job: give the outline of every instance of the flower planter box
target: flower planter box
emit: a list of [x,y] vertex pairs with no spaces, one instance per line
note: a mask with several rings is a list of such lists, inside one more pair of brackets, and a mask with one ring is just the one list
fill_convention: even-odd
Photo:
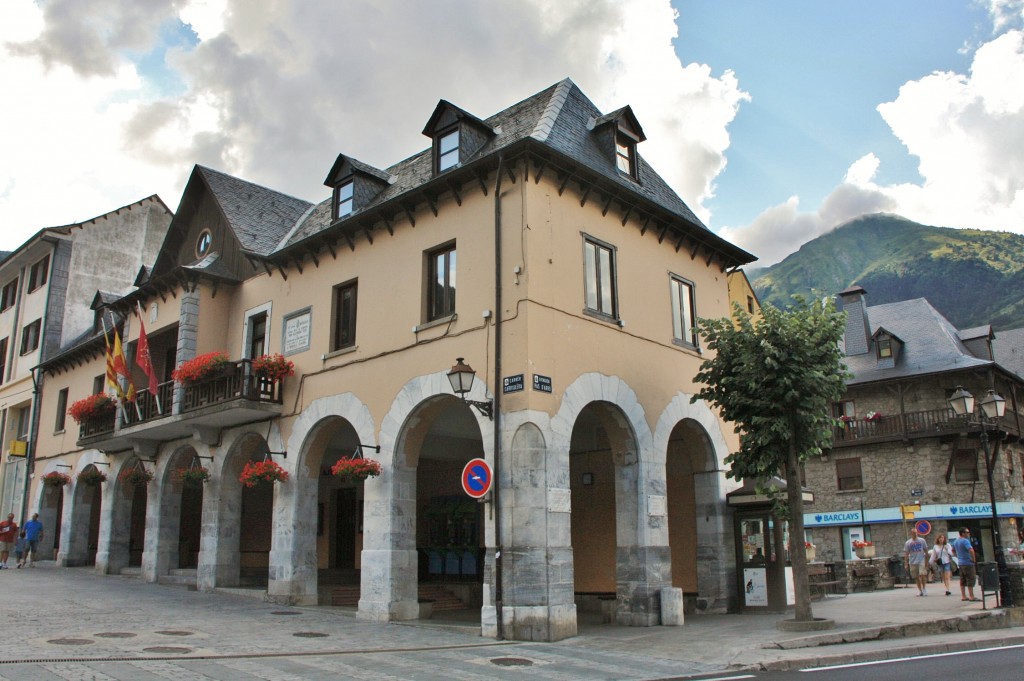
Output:
[[867,559],[875,557],[875,546],[867,546],[865,547],[861,547],[855,548],[855,552],[858,558],[863,559]]
[[816,558],[816,547],[806,548],[806,558],[807,562],[813,562]]

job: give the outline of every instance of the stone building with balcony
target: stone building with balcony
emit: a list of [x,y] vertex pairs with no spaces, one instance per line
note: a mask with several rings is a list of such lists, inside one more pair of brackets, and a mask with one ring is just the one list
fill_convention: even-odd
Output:
[[0,261],[0,450],[3,462],[0,466],[0,507],[3,517],[13,512],[20,524],[25,506],[26,462],[35,450],[38,430],[63,431],[68,396],[56,389],[52,397],[65,404],[50,421],[40,422],[37,411],[39,394],[44,378],[36,367],[84,334],[90,333],[98,321],[89,305],[99,289],[119,296],[133,289],[133,277],[142,265],[153,261],[166,233],[172,214],[155,195],[87,220],[67,225],[44,228]]
[[954,535],[962,525],[971,528],[981,560],[994,561],[991,505],[978,409],[973,418],[957,417],[948,400],[960,385],[974,395],[979,403],[992,389],[1006,400],[1005,416],[988,430],[990,451],[995,453],[993,478],[1000,533],[1004,547],[1018,547],[1024,514],[1024,456],[1019,440],[1024,418],[1024,366],[1020,331],[993,331],[990,326],[958,330],[923,298],[869,307],[865,290],[856,285],[838,294],[848,318],[844,339],[845,361],[851,374],[843,400],[833,407],[840,424],[835,427],[832,449],[805,462],[805,482],[815,495],[814,507],[805,516],[806,536],[815,546],[818,561],[854,560],[853,540],[872,541],[877,557],[902,556],[903,545],[916,521],[926,520],[932,529],[926,538],[931,546],[938,534]]
[[[589,612],[635,627],[681,622],[684,609],[721,613],[736,602],[729,516],[722,460],[736,447],[736,434],[704,403],[691,404],[696,371],[706,352],[695,332],[695,318],[729,315],[729,273],[754,257],[710,232],[637,152],[645,132],[629,106],[604,114],[568,79],[484,119],[442,100],[425,122],[426,150],[382,169],[341,154],[326,174],[326,198],[312,204],[202,166],[194,169],[159,255],[126,296],[96,299],[95,306],[120,318],[131,363],[144,324],[156,383],[132,365],[137,401],[42,442],[34,477],[67,469],[71,483],[35,486],[32,507],[62,529],[57,553],[63,565],[93,565],[101,573],[136,572],[149,581],[184,581],[200,589],[247,588],[276,603],[351,605],[364,620],[387,621],[419,618],[421,601],[442,598],[479,615],[482,635],[525,640],[557,640],[576,634],[577,618]],[[104,368],[102,338],[90,338],[47,361],[43,419],[55,417],[50,387],[84,397]],[[219,371],[199,381],[174,381],[173,370],[215,351],[228,355]],[[467,463],[484,458],[493,473],[493,487],[477,502],[462,491]],[[358,482],[331,474],[338,464],[361,456],[379,461],[381,475]],[[289,479],[251,488],[239,481],[244,468],[268,463],[279,465]],[[253,366],[266,353],[279,353],[294,364],[294,375],[269,379]],[[457,395],[448,375],[452,366],[477,371],[469,392]],[[86,486],[76,476],[94,469],[107,480]],[[200,469],[210,476],[205,483],[185,475]]]

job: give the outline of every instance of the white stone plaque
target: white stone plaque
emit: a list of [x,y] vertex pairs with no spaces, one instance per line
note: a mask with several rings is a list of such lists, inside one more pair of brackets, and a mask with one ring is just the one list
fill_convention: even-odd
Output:
[[548,512],[562,512],[567,513],[571,512],[571,494],[569,489],[563,488],[548,488]]
[[311,312],[308,308],[285,318],[284,322],[282,347],[284,356],[309,349],[310,344],[311,324]]
[[648,515],[651,516],[667,516],[667,498],[662,495],[647,495]]

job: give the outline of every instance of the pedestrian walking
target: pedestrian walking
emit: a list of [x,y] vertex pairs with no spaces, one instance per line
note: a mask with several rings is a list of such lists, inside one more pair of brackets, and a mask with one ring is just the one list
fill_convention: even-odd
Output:
[[18,526],[14,520],[14,514],[10,513],[5,521],[0,522],[0,569],[9,569],[7,564],[11,548],[17,538]]
[[974,588],[977,579],[976,570],[976,554],[970,538],[970,530],[964,527],[959,530],[959,537],[951,543],[955,554],[959,569],[962,601],[978,601],[974,594]]
[[952,557],[953,550],[947,542],[945,534],[939,534],[936,538],[935,544],[931,552],[929,561],[940,578],[944,586],[946,596],[950,596],[951,592],[950,588],[952,569]]
[[43,524],[38,519],[38,513],[34,513],[31,520],[24,524],[27,544],[27,562],[30,567],[35,567],[36,554],[39,541],[43,538],[44,534]]
[[909,573],[915,580],[920,596],[927,596],[926,588],[928,575],[927,555],[928,551],[927,542],[920,537],[916,529],[911,529],[912,537],[905,543],[904,552],[905,562]]
[[14,554],[17,565],[15,566],[20,569],[25,565],[25,559],[28,549],[28,544],[25,531],[22,529],[14,546]]

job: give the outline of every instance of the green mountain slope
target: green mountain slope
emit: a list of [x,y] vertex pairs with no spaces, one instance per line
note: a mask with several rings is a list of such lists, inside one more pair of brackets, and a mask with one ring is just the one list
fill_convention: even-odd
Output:
[[794,294],[816,297],[835,294],[853,284],[861,285],[868,293],[869,306],[923,297],[960,329],[991,323],[997,329],[1024,327],[1024,235],[1002,232],[925,226],[894,215],[876,214],[857,218],[803,245],[800,250],[774,266],[749,273],[761,302],[784,307]]

